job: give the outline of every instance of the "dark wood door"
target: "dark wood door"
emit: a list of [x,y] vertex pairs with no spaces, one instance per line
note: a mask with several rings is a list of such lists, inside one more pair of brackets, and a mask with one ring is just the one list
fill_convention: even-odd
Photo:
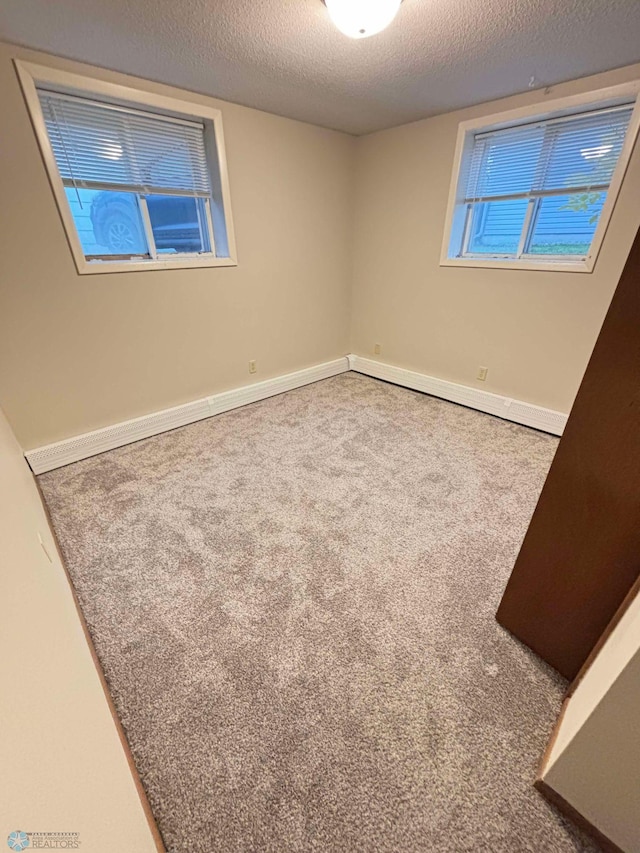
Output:
[[639,231],[606,317],[510,579],[497,612],[498,621],[569,679],[575,676],[640,573],[640,235]]

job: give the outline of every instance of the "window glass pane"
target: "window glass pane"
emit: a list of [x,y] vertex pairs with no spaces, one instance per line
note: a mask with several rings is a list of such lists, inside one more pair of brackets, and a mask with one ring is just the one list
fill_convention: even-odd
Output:
[[194,197],[150,194],[146,198],[153,233],[158,253],[197,253],[211,251],[204,199]]
[[603,185],[609,184],[621,152],[631,114],[631,109],[617,112],[573,118],[550,129],[549,138],[549,155],[539,181],[540,187],[544,189],[562,189],[572,187]]
[[96,182],[102,184],[127,186],[132,188],[153,187],[161,190],[178,189],[207,193],[212,191],[205,148],[203,123],[160,117],[144,111],[130,108],[123,109],[111,104],[40,90],[39,95],[47,130],[59,171],[63,178],[80,183]]
[[533,254],[562,255],[586,255],[589,250],[606,196],[605,192],[549,197],[540,200],[537,213],[534,220],[531,238],[526,252]]
[[527,128],[513,133],[501,134],[491,137],[475,145],[466,194],[468,198],[528,192],[533,185],[544,136],[544,128]]
[[518,249],[528,205],[528,199],[505,201],[493,201],[474,205],[471,224],[470,238],[467,251],[472,254],[515,254]]
[[136,193],[79,189],[66,187],[65,191],[85,255],[146,255],[148,251],[138,205]]

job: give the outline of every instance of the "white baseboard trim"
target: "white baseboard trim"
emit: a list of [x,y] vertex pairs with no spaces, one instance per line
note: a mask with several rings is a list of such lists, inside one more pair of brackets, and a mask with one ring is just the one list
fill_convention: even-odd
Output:
[[447,381],[359,356],[351,355],[285,375],[218,394],[182,405],[126,421],[25,452],[25,456],[35,474],[40,474],[115,448],[291,390],[351,370],[425,393],[512,421],[561,436],[568,417],[563,413]]
[[347,356],[271,379],[228,391],[182,405],[116,424],[41,447],[26,451],[25,456],[34,473],[40,474],[106,451],[227,411],[348,371],[349,363]]
[[351,354],[348,358],[350,369],[363,374],[416,390],[524,425],[557,435],[562,435],[568,416],[563,413],[524,402],[448,381],[355,355]]

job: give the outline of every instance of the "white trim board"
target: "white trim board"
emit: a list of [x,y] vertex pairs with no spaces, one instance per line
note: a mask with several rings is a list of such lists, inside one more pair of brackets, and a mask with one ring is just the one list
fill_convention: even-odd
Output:
[[562,434],[568,416],[562,413],[516,400],[351,354],[345,357],[261,382],[255,383],[178,406],[119,423],[25,452],[25,456],[35,474],[41,474],[106,451],[300,387],[351,370],[434,396],[512,421],[557,435]]
[[443,380],[427,375],[355,355],[348,355],[351,370],[431,395],[511,421],[557,435],[562,435],[568,416],[563,413],[467,386]]
[[349,365],[347,356],[265,381],[255,383],[175,407],[116,424],[41,447],[26,451],[25,456],[34,473],[40,474],[106,451],[203,419],[348,371]]

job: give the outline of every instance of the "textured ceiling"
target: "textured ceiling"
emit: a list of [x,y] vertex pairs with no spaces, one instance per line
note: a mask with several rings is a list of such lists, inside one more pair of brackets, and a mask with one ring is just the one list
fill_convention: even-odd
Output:
[[640,0],[405,0],[390,29],[368,39],[354,41],[340,34],[331,24],[321,0],[0,0],[0,38],[321,125],[360,134],[526,90],[533,75],[539,87],[640,61]]

